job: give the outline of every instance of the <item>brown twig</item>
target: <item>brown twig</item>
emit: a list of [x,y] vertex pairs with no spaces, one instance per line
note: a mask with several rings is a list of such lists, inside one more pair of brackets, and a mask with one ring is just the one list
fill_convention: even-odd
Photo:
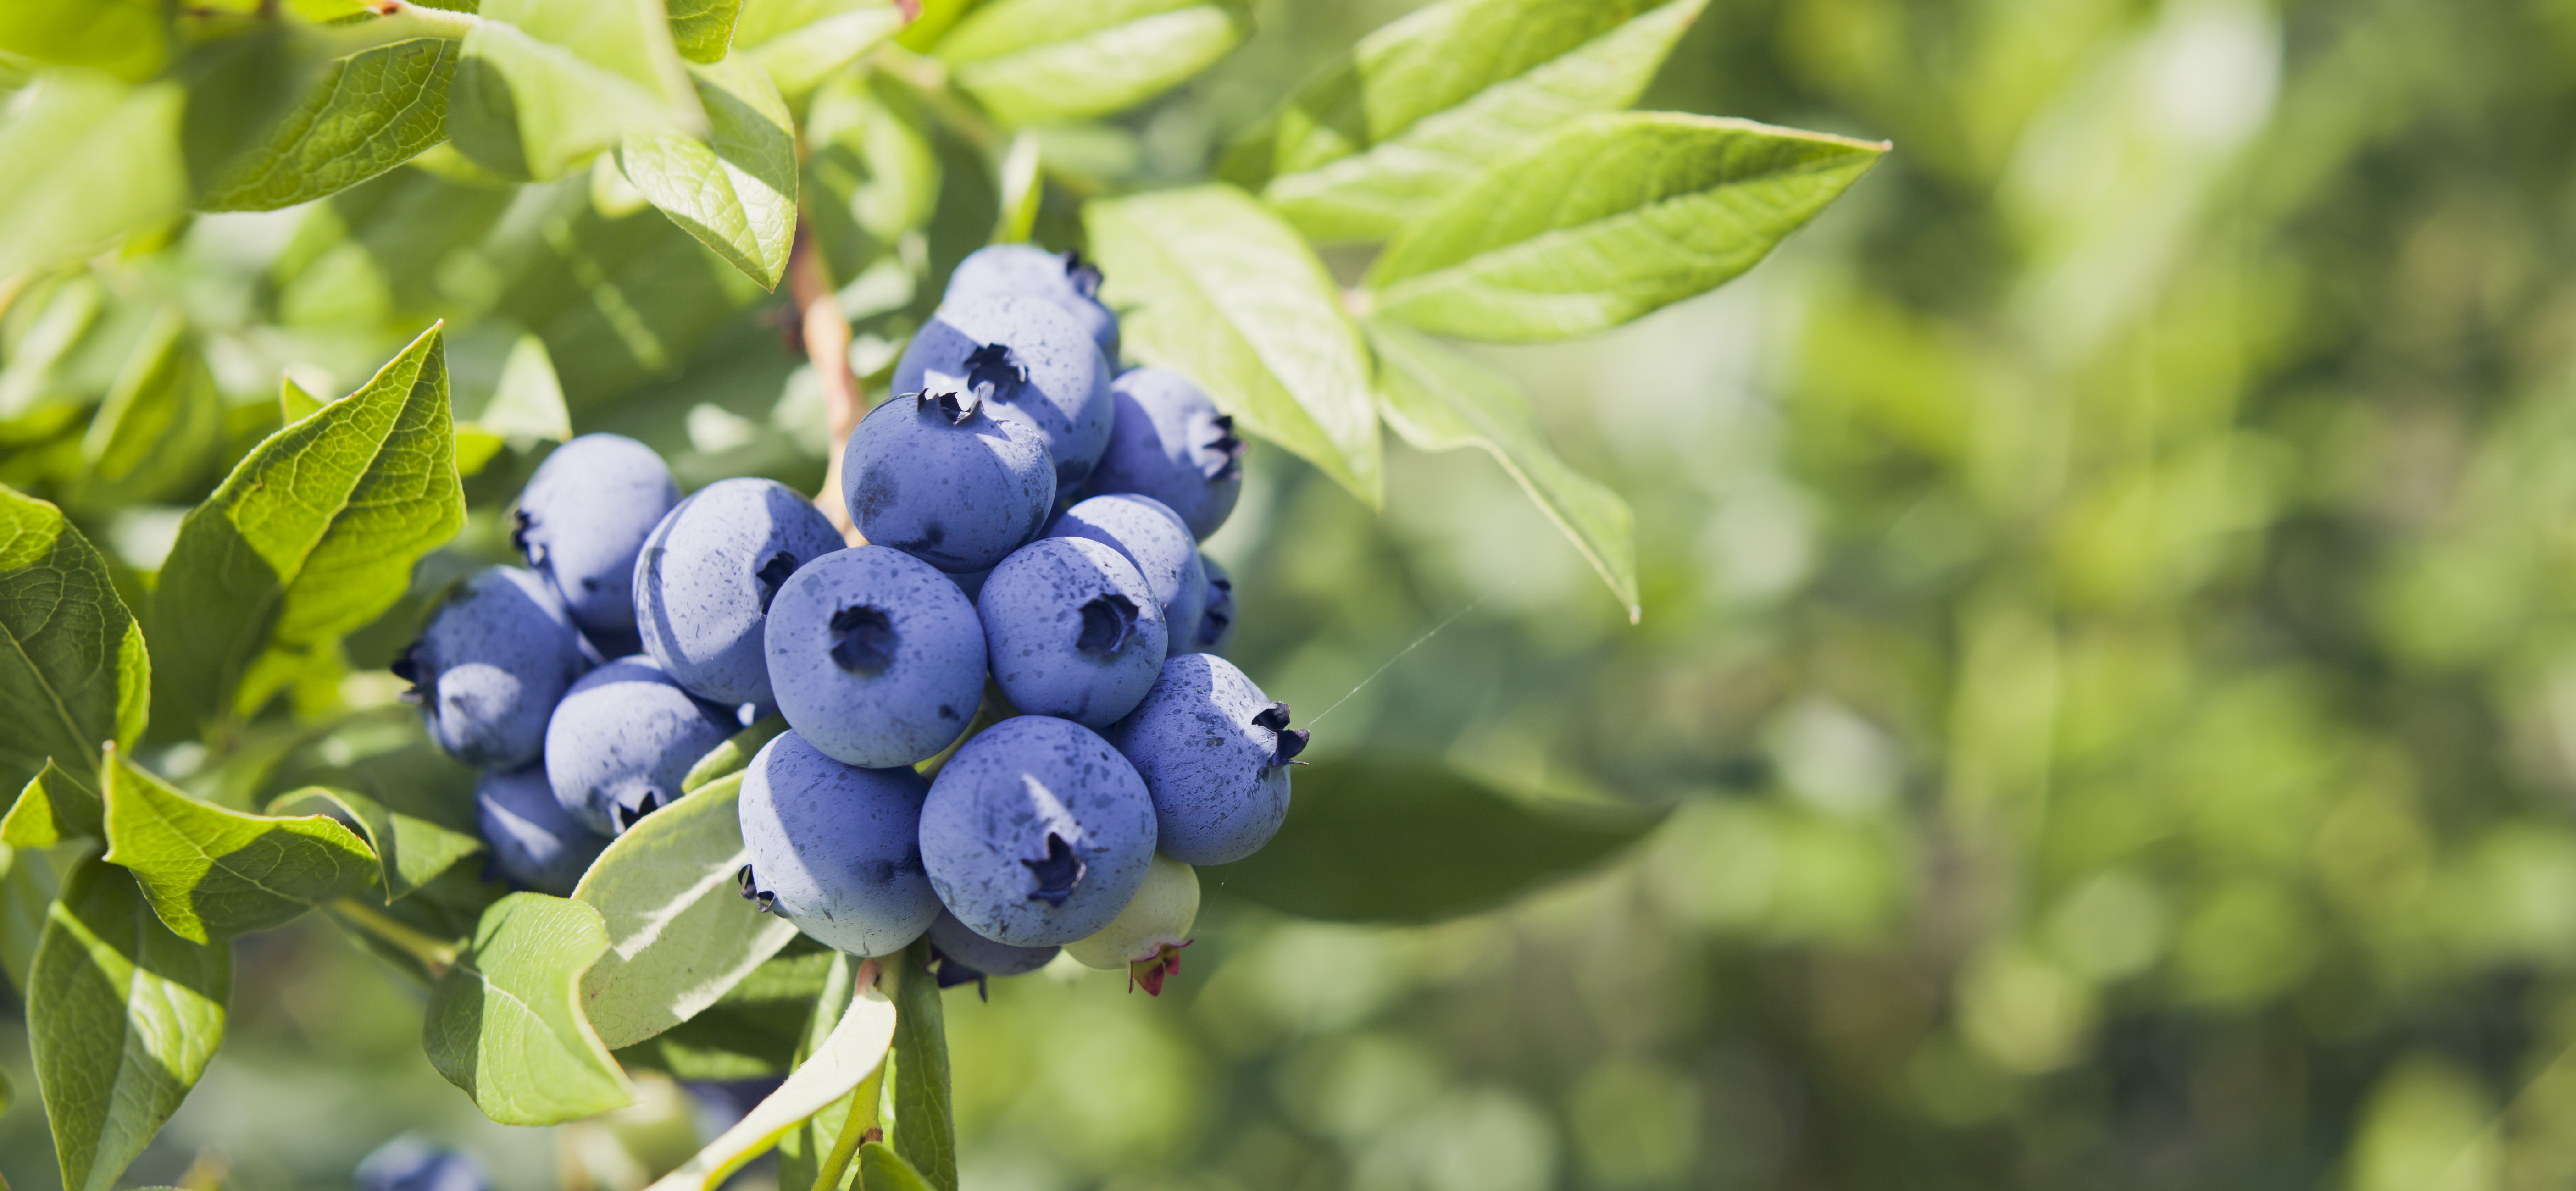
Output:
[[829,447],[825,482],[813,501],[853,547],[866,542],[853,524],[842,495],[842,458],[848,440],[866,407],[859,380],[849,366],[850,326],[839,310],[821,250],[809,223],[800,218],[788,270],[792,301],[798,312],[802,343],[826,395]]

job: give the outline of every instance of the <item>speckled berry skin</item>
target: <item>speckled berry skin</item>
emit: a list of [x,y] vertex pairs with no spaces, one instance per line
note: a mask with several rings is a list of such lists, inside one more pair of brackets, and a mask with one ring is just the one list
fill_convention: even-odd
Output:
[[1290,803],[1290,770],[1285,762],[1303,745],[1302,733],[1282,754],[1283,721],[1278,729],[1255,722],[1272,704],[1240,669],[1212,654],[1190,653],[1171,657],[1142,703],[1107,733],[1114,745],[1131,761],[1150,792],[1157,816],[1159,848],[1169,857],[1194,865],[1227,863],[1250,855],[1270,840],[1284,819]]
[[567,897],[609,841],[571,816],[554,796],[542,764],[514,772],[486,772],[480,776],[476,789],[477,824],[495,868],[517,884],[548,894]]
[[1114,548],[1085,538],[1046,538],[1017,550],[994,569],[977,602],[991,674],[1012,706],[1025,714],[1057,716],[1100,731],[1134,708],[1154,682],[1166,653],[1167,633],[1161,611],[1140,572]]
[[791,576],[771,605],[764,641],[770,679],[780,712],[810,746],[845,764],[872,767],[910,765],[940,752],[963,732],[980,703],[985,676],[985,642],[974,607],[949,577],[900,551],[872,544],[827,554]]
[[1172,648],[1170,653],[1197,652],[1223,654],[1233,641],[1235,626],[1235,606],[1230,576],[1216,560],[1202,554],[1201,562],[1207,581],[1207,591],[1200,619],[1185,645]]
[[1077,253],[1053,253],[1029,244],[993,244],[968,255],[952,273],[942,300],[944,305],[989,295],[1013,293],[1048,300],[1076,319],[1095,342],[1104,359],[1114,364],[1119,355],[1120,333],[1117,316],[1096,298],[1101,279],[1098,269],[1084,262]]
[[1094,496],[1072,505],[1046,531],[1049,537],[1082,537],[1114,547],[1137,567],[1163,610],[1166,625],[1196,625],[1204,605],[1207,584],[1194,539],[1179,516],[1154,498],[1131,493]]
[[945,572],[985,571],[1041,531],[1056,496],[1055,465],[1041,434],[1021,420],[996,420],[971,396],[928,393],[891,398],[868,412],[851,437],[844,454],[844,497],[855,523],[870,543],[903,551]]
[[860,768],[832,759],[791,731],[774,738],[755,755],[746,770],[737,805],[751,873],[746,879],[772,910],[818,941],[854,956],[881,956],[900,950],[922,934],[942,910],[924,871],[918,841],[919,820],[929,784],[910,768]]
[[555,587],[573,622],[611,654],[635,633],[632,581],[636,557],[648,536],[681,496],[664,461],[650,448],[632,439],[612,434],[587,434],[568,441],[545,458],[523,490],[516,512],[513,541],[533,569]]
[[1224,523],[1237,503],[1241,491],[1243,442],[1232,434],[1232,422],[1197,385],[1178,374],[1155,368],[1136,368],[1118,376],[1111,385],[1115,418],[1110,441],[1090,479],[1090,490],[1097,494],[1132,493],[1153,497],[1174,511],[1197,540],[1204,540]]
[[546,718],[568,687],[587,670],[591,662],[553,590],[534,574],[517,568],[491,567],[474,575],[440,606],[419,638],[392,665],[395,674],[415,684],[406,697],[418,702],[429,734],[448,754],[467,764],[489,769],[519,769],[536,761],[543,748]]
[[[1032,972],[1050,963],[1062,948],[1055,946],[1028,948],[999,943],[977,934],[945,909],[926,931],[931,943],[947,961],[981,976],[1006,977]],[[943,985],[959,983],[944,967],[941,975]]]
[[772,701],[762,638],[767,609],[790,574],[812,560],[846,545],[827,517],[794,490],[769,479],[738,478],[716,482],[684,499],[654,530],[639,555],[633,578],[637,626],[646,650],[679,684],[701,698],[729,705]]
[[614,835],[680,795],[680,782],[693,764],[738,729],[736,711],[697,700],[644,655],[612,660],[576,682],[555,709],[546,731],[545,767],[549,782],[563,808],[596,833]]
[[1019,948],[1057,945],[1093,934],[1118,914],[1140,885],[1155,849],[1155,818],[1150,798],[1132,766],[1099,735],[1071,721],[1046,716],[1021,716],[1001,721],[968,740],[939,772],[923,809],[920,844],[924,863],[942,903],[975,934]]
[[1091,473],[1108,442],[1114,418],[1108,364],[1083,327],[1062,309],[1042,299],[1011,294],[993,294],[944,305],[908,343],[891,381],[896,392],[955,390],[981,393],[990,404],[986,411],[995,419],[1021,422],[1041,432],[1051,453],[1059,490],[1079,487]]

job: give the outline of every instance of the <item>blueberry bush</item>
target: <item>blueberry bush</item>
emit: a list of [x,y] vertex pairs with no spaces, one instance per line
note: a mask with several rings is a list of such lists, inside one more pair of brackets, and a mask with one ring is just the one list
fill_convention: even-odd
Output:
[[[1644,608],[1628,505],[1556,456],[1525,392],[1456,342],[1543,343],[1602,333],[1738,277],[1870,171],[1884,143],[1633,107],[1705,0],[1443,0],[1367,33],[1196,169],[1140,169],[1132,117],[1262,35],[1236,0],[375,0],[29,0],[0,12],[0,630],[0,784],[19,791],[1,824],[0,961],[24,1007],[35,1081],[64,1187],[112,1188],[208,1070],[256,937],[320,917],[419,987],[425,1058],[492,1122],[546,1126],[634,1110],[654,1076],[706,1085],[768,1079],[698,1151],[651,1163],[656,1188],[711,1188],[773,1149],[779,1186],[957,1187],[959,1165],[940,992],[1075,961],[1160,994],[1186,957],[1207,866],[1236,898],[1290,917],[1422,922],[1489,907],[1620,848],[1655,820],[1528,800],[1483,771],[1358,749],[1302,761],[1308,729],[1223,654],[1250,599],[1197,545],[1229,522],[1251,468],[1305,468],[1371,509],[1387,503],[1385,429],[1420,452],[1488,451],[1636,621]],[[371,1186],[472,1184],[462,1160],[408,1141],[369,1160]]]

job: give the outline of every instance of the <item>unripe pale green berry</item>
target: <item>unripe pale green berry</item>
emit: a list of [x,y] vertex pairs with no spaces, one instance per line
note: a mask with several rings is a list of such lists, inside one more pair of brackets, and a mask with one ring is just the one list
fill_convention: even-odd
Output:
[[1159,995],[1166,975],[1179,969],[1179,950],[1192,942],[1187,938],[1200,902],[1200,886],[1193,867],[1157,853],[1138,889],[1125,908],[1103,928],[1091,936],[1065,945],[1065,953],[1086,966],[1109,971],[1124,966],[1130,970],[1131,989],[1141,985],[1151,995]]

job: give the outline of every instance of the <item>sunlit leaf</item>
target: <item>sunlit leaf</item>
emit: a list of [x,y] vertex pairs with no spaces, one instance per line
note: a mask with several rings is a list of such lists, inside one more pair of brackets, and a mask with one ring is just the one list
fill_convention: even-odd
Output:
[[869,50],[905,28],[904,7],[890,0],[746,0],[735,38],[742,51],[767,72],[783,94],[792,99],[801,97]]
[[487,0],[463,44],[463,55],[449,89],[448,131],[459,150],[479,165],[508,177],[556,178],[634,132],[661,129],[701,135],[707,127],[661,5],[653,0]]
[[606,925],[610,946],[582,979],[583,1011],[611,1048],[633,1045],[697,1015],[796,936],[796,928],[783,918],[759,913],[755,904],[741,896],[737,873],[748,860],[738,818],[739,774],[702,787],[641,820],[611,843],[585,874],[572,897],[597,909]]
[[791,1074],[778,1089],[678,1169],[651,1185],[650,1191],[713,1191],[733,1172],[775,1145],[786,1132],[846,1096],[883,1062],[889,1051],[896,1025],[896,1008],[883,992],[872,985],[856,994],[823,1045]]
[[1449,0],[1424,7],[1372,33],[1237,142],[1222,162],[1220,175],[1257,191],[1308,235],[1327,241],[1380,239],[1436,204],[1440,198],[1548,129],[1579,116],[1625,108],[1636,100],[1706,0]]
[[181,211],[188,186],[178,140],[184,95],[179,85],[164,80],[135,88],[83,71],[47,75],[33,86],[32,104],[0,128],[0,277],[87,257],[134,229],[159,223]]
[[38,1088],[52,1132],[63,1185],[83,1191],[108,1191],[182,1101],[223,1039],[230,979],[230,947],[184,940],[166,929],[123,869],[92,859],[74,869],[52,908],[28,978],[28,1027]]
[[666,9],[674,45],[684,58],[697,63],[714,63],[724,59],[732,44],[744,0],[667,0]]
[[105,560],[54,506],[0,486],[0,639],[0,718],[10,726],[0,737],[0,788],[19,788],[43,770],[49,757],[77,778],[95,782],[100,744],[112,740],[129,747],[143,733],[152,671],[141,629],[116,592]]
[[1610,818],[1541,811],[1438,764],[1351,759],[1321,761],[1295,772],[1290,813],[1278,834],[1252,859],[1200,869],[1203,884],[1297,916],[1340,921],[1426,922],[1491,908],[1549,879],[1581,870],[1640,837],[1657,820],[1643,815]]
[[794,1068],[808,1015],[838,962],[838,953],[816,946],[803,951],[786,951],[761,964],[714,1003],[685,1022],[615,1054],[631,1070],[641,1067],[659,1069],[683,1081],[730,1082],[783,1075]]
[[768,75],[751,62],[730,58],[724,62],[690,69],[699,96],[711,129],[706,140],[668,129],[630,132],[617,154],[618,166],[633,186],[675,223],[768,290],[782,280],[795,231],[798,164],[793,118]]
[[1123,352],[1146,364],[1172,369],[1196,380],[1241,426],[1308,459],[1373,506],[1382,499],[1382,459],[1367,359],[1360,334],[1342,310],[1333,281],[1308,246],[1271,212],[1232,186],[1210,185],[1090,202],[1085,209],[1086,229],[1105,276],[1103,298],[1121,313]]
[[1636,573],[1633,513],[1615,492],[1566,466],[1549,447],[1524,394],[1509,377],[1406,329],[1371,323],[1365,326],[1378,363],[1378,389],[1383,417],[1411,446],[1424,451],[1446,451],[1473,446],[1489,452],[1571,541],[1618,598],[1633,623],[1641,614]]
[[231,810],[193,799],[126,760],[121,753],[110,753],[103,766],[107,860],[129,870],[163,923],[180,938],[202,943],[283,925],[312,907],[351,894],[376,880],[376,859],[365,842],[335,820],[320,816],[271,817]]
[[87,0],[77,3],[24,2],[0,5],[0,50],[42,63],[92,68],[129,80],[140,80],[153,74],[161,65],[169,35],[166,8],[153,0]]
[[376,800],[349,790],[312,785],[272,799],[266,811],[271,815],[324,815],[356,826],[374,854],[380,899],[388,903],[408,895],[460,861],[485,850],[481,839],[416,817],[391,811]]
[[858,1151],[856,1163],[859,1169],[860,1185],[875,1191],[931,1191],[935,1188],[947,1188],[952,1185],[932,1182],[897,1150],[888,1147],[884,1142],[863,1142]]
[[515,892],[486,909],[468,947],[433,989],[423,1028],[424,1049],[441,1075],[470,1095],[488,1118],[506,1125],[544,1125],[582,1118],[634,1102],[634,1089],[581,1012],[580,974],[608,948],[608,933],[597,912],[579,901]]
[[447,91],[461,52],[461,42],[444,38],[418,38],[372,48],[332,62],[299,104],[262,143],[230,162],[195,205],[203,211],[274,210],[333,194],[391,170],[444,140]]
[[48,758],[40,772],[26,784],[4,818],[0,818],[0,845],[20,849],[42,849],[81,839],[103,839],[103,803],[95,791]]
[[402,598],[413,562],[454,535],[463,523],[463,498],[454,463],[445,363],[439,328],[433,326],[354,393],[277,433],[256,447],[206,501],[188,514],[162,570],[154,607],[155,639],[164,643],[160,696],[202,720],[230,714],[251,667],[272,647],[311,650],[367,623]]
[[1363,297],[1377,315],[1436,332],[1497,342],[1547,340],[1598,332],[1715,287],[1757,264],[1778,242],[1812,218],[1877,162],[1886,145],[1732,120],[1668,113],[1619,113],[1572,123],[1492,168],[1397,235],[1369,270]]
[[1015,124],[1060,123],[1103,115],[1133,107],[1199,73],[1237,45],[1250,27],[1247,12],[1234,0],[992,0],[974,7],[932,51],[951,66],[959,83],[1004,122]]

